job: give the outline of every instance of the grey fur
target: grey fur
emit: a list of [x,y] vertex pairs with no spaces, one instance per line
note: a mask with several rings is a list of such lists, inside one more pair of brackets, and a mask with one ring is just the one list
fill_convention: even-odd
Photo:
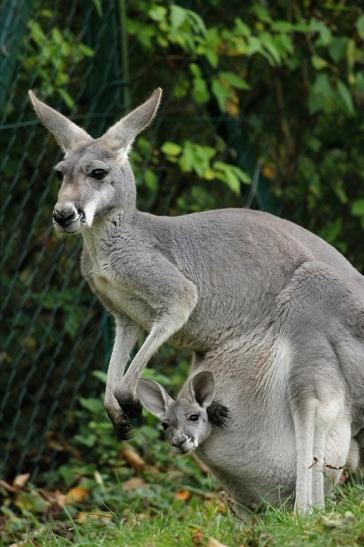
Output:
[[[237,447],[245,438],[244,456],[251,484],[262,491],[286,474],[292,486],[296,480],[296,509],[305,512],[312,506],[323,504],[323,466],[327,453],[332,463],[345,464],[352,438],[364,426],[364,279],[342,255],[323,240],[295,224],[262,212],[240,209],[219,210],[174,217],[159,217],[137,210],[135,183],[127,153],[134,138],[154,116],[159,104],[161,91],[157,90],[146,102],[118,123],[101,138],[93,140],[89,135],[32,95],[36,113],[66,151],[65,159],[57,168],[65,174],[55,209],[55,228],[62,233],[80,232],[83,239],[82,272],[94,292],[115,318],[116,337],[108,372],[105,404],[117,432],[124,437],[130,425],[125,410],[130,416],[139,412],[136,390],[141,373],[152,355],[167,340],[178,347],[189,348],[196,353],[196,370],[215,362],[214,374],[218,393],[233,413],[227,434],[230,443],[234,430]],[[124,375],[130,352],[143,330],[149,334]],[[96,169],[107,172],[102,182],[94,179],[92,173]],[[328,439],[340,448],[327,450]],[[223,473],[218,462],[216,474]],[[314,456],[319,464],[312,466]]]

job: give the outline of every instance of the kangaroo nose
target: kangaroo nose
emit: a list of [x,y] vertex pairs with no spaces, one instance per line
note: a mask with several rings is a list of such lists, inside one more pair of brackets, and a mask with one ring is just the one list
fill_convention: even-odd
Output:
[[53,218],[57,223],[63,227],[67,226],[75,219],[76,215],[76,209],[72,206],[56,206],[54,209],[53,214]]
[[186,439],[184,435],[180,435],[173,438],[171,442],[172,446],[178,448],[184,443],[185,439]]

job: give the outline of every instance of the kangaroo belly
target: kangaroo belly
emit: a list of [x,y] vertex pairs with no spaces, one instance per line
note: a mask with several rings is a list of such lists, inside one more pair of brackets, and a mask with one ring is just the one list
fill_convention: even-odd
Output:
[[278,503],[294,493],[296,474],[296,455],[294,426],[288,403],[287,382],[292,358],[289,341],[282,337],[275,338],[258,336],[259,333],[252,333],[249,338],[243,337],[238,348],[234,348],[234,353],[210,353],[197,365],[196,370],[210,370],[214,374],[216,390],[216,400],[228,407],[230,415],[226,430],[215,428],[212,434],[198,450],[201,458],[231,496],[241,503],[247,505],[256,504],[263,500],[273,503]]

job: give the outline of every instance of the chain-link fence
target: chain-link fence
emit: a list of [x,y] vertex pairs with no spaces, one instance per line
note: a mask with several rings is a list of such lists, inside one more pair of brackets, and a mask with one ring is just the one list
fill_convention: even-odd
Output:
[[[36,470],[38,461],[56,461],[55,443],[48,441],[53,434],[61,435],[72,425],[66,418],[82,391],[87,376],[87,393],[93,390],[92,369],[103,366],[110,344],[110,326],[106,315],[85,286],[79,274],[79,240],[57,240],[51,230],[51,212],[57,196],[51,167],[60,152],[32,114],[26,90],[40,85],[40,95],[51,94],[53,105],[64,109],[64,101],[72,95],[77,112],[77,122],[98,135],[116,114],[123,112],[128,91],[123,76],[123,2],[109,2],[102,4],[90,2],[80,7],[77,2],[53,3],[52,10],[40,9],[40,2],[9,0],[3,4],[0,18],[1,46],[1,115],[0,128],[2,187],[1,211],[2,329],[0,414],[1,422],[2,469],[9,473],[21,470],[26,465]],[[41,64],[34,53],[40,44],[48,58]],[[70,96],[62,97],[62,76],[68,80]],[[42,27],[36,20],[35,16],[42,19]],[[74,36],[80,46],[74,47]]]
[[[134,44],[126,36],[126,3],[122,0],[97,1],[82,3],[72,1],[42,2],[35,0],[4,0],[0,15],[0,72],[1,76],[0,103],[1,189],[1,279],[2,283],[1,316],[2,344],[0,358],[1,395],[0,401],[2,461],[1,471],[10,475],[26,468],[36,474],[39,468],[55,466],[62,455],[56,440],[77,431],[72,412],[81,396],[99,389],[91,372],[106,366],[111,344],[112,326],[108,317],[82,280],[79,269],[80,240],[76,239],[59,240],[52,231],[51,218],[57,192],[52,167],[61,156],[53,140],[39,123],[30,107],[26,90],[32,88],[53,106],[63,111],[93,135],[98,135],[131,105],[145,98],[156,85],[148,60],[143,64],[139,56],[137,63],[140,68],[130,75],[128,65],[134,54]],[[239,120],[228,120],[213,113],[196,118],[183,112],[168,112],[168,96],[161,113],[144,143],[143,154],[136,157],[139,176],[153,160],[157,135],[177,142],[188,134],[197,134],[218,128],[227,143],[234,141],[241,163],[256,171],[254,152],[249,148]],[[146,210],[174,214],[173,203],[177,201],[176,185],[155,189],[156,179],[149,174],[149,184],[139,186],[139,201]],[[273,209],[262,180],[259,187],[258,201],[266,209]],[[173,165],[161,174],[155,161],[157,175],[174,178]],[[221,193],[220,206],[231,205]],[[237,205],[252,201],[246,194]],[[167,66],[165,80],[169,81]]]

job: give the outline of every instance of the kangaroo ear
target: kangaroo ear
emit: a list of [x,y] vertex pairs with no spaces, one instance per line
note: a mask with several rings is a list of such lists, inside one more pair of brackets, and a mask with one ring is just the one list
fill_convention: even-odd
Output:
[[47,129],[51,132],[62,149],[66,153],[83,142],[91,141],[92,139],[88,133],[64,116],[38,99],[30,89],[29,96],[35,111],[40,120]]
[[202,408],[206,408],[211,405],[215,394],[215,383],[212,372],[207,371],[203,371],[198,373],[192,377],[189,383],[189,392],[191,397],[193,401],[197,402]]
[[142,404],[147,410],[160,419],[163,420],[165,417],[169,407],[174,401],[160,384],[152,380],[142,378],[139,382],[137,392],[139,398]]
[[161,100],[162,92],[162,88],[156,88],[153,92],[150,98],[119,121],[116,124],[109,128],[102,138],[109,147],[115,150],[125,149],[128,152],[136,136],[151,123],[157,112]]

